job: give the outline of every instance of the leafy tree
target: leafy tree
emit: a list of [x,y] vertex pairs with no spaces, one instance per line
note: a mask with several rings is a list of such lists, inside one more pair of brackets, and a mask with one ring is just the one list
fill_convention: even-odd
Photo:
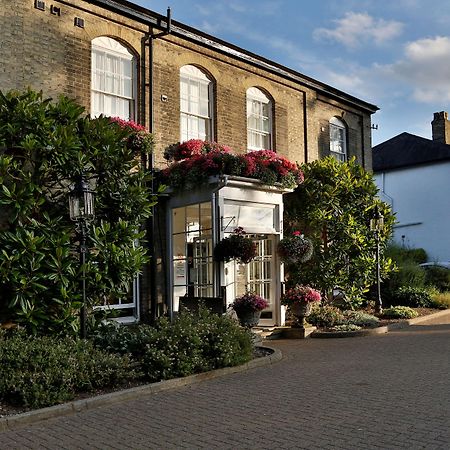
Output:
[[[103,117],[92,119],[83,115],[83,108],[63,96],[56,103],[31,90],[24,93],[11,92],[0,95],[0,306],[3,316],[22,324],[34,332],[75,332],[78,327],[78,310],[80,306],[80,271],[77,248],[77,237],[68,214],[68,193],[75,178],[84,174],[96,192],[95,202],[96,218],[89,226],[91,255],[87,265],[87,297],[90,305],[97,305],[110,299],[124,296],[131,281],[147,260],[145,249],[136,242],[145,235],[140,230],[142,222],[150,215],[152,201],[145,187],[148,177],[141,168],[139,162],[140,152],[151,152],[151,136]],[[138,141],[140,145],[129,145]]]
[[[352,159],[344,164],[331,157],[301,165],[306,180],[292,193],[285,196],[285,218],[287,231],[301,230],[306,236],[313,240],[315,250],[312,258],[306,263],[288,266],[289,282],[307,284],[321,290],[323,294],[329,298],[334,287],[342,287],[353,302],[358,303],[362,296],[375,281],[376,273],[376,263],[375,258],[376,242],[375,237],[369,226],[376,204],[384,217],[385,226],[380,236],[382,254],[392,230],[394,219],[389,206],[376,197],[377,191],[372,175],[366,171]],[[390,259],[381,257],[382,276],[386,276],[393,266]]]

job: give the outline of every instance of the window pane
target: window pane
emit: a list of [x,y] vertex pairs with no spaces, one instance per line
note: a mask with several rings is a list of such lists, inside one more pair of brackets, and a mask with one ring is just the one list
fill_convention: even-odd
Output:
[[186,256],[185,243],[185,239],[186,237],[184,233],[180,234],[174,234],[173,237],[173,252],[174,258],[178,259],[187,257]]
[[195,205],[187,206],[186,209],[186,215],[187,231],[190,231],[199,230],[200,226],[199,207],[198,203]]
[[132,97],[132,80],[130,79],[124,79],[123,84],[123,92],[124,96],[128,97]]
[[183,207],[179,208],[174,208],[172,212],[173,232],[174,233],[180,233],[185,232],[185,219],[186,221],[185,208]]
[[122,74],[126,77],[131,78],[132,76],[132,62],[133,61],[129,60],[122,59]]
[[188,110],[189,106],[188,99],[182,97],[181,100],[180,106],[181,112],[189,112]]

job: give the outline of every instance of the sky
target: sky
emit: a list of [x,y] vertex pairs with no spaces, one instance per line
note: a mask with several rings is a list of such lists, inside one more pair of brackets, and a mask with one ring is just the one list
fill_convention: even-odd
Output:
[[450,110],[450,0],[217,0],[131,0],[135,3],[164,15],[167,7],[171,7],[173,19],[198,29],[311,77],[378,106],[381,110],[372,116],[372,123],[379,128],[372,131],[373,146],[403,132],[431,138],[431,123],[434,112]]

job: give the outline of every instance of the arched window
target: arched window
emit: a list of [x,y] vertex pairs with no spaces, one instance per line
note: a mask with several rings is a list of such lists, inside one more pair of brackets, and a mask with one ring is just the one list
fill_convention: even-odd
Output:
[[181,142],[192,139],[212,140],[212,112],[213,108],[212,95],[212,82],[203,71],[192,65],[187,65],[180,68],[180,131],[180,138]]
[[256,87],[252,87],[247,90],[247,146],[249,151],[268,149],[272,149],[272,102],[265,93]]
[[136,71],[136,63],[135,59],[129,50],[117,41],[108,37],[99,37],[92,40],[91,100],[91,116],[96,117],[101,114],[113,117],[119,117],[125,120],[134,119],[135,113]]
[[346,126],[344,122],[336,117],[334,117],[329,121],[330,135],[330,153],[333,157],[339,161],[343,162],[347,161],[347,135]]

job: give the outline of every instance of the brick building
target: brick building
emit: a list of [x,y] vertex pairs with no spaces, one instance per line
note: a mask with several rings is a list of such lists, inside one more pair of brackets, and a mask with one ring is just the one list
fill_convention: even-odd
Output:
[[[212,140],[225,144],[242,153],[248,150],[272,149],[293,161],[306,162],[331,154],[342,161],[354,155],[363,167],[371,170],[371,116],[377,107],[302,74],[178,22],[123,0],[3,0],[0,9],[0,49],[2,60],[0,71],[0,90],[31,88],[43,91],[46,96],[66,95],[75,99],[93,115],[103,114],[132,119],[144,125],[155,135],[156,147],[154,158],[157,167],[163,166],[163,150],[167,145],[192,138]],[[142,310],[146,312],[148,291],[141,286]],[[281,225],[274,232],[278,240],[282,235]],[[167,279],[163,284],[162,292],[170,290]],[[166,261],[173,268],[173,258]],[[217,280],[214,295],[220,287]],[[279,317],[273,323],[283,322]],[[164,238],[171,239],[170,232]]]

